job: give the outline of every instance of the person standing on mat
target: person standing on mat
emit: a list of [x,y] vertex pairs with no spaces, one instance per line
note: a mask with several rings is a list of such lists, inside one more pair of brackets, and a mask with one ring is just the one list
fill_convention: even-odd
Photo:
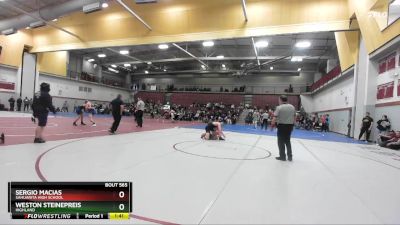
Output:
[[29,100],[26,96],[24,100],[23,99],[24,108],[24,112],[27,111],[29,111],[29,107],[30,109],[29,105],[30,107],[29,102]]
[[17,102],[17,111],[20,112],[22,107],[22,103],[23,101],[21,97],[18,97]]
[[116,130],[117,130],[121,120],[123,111],[124,111],[124,104],[122,100],[121,99],[122,97],[119,93],[117,97],[110,103],[112,108],[112,115],[114,119],[112,126],[109,131],[110,134],[115,134]]
[[359,136],[359,140],[361,140],[361,139],[365,132],[366,135],[366,137],[365,141],[368,142],[369,142],[369,139],[372,127],[373,120],[370,116],[370,113],[368,112],[366,112],[366,116],[362,119],[361,130]]
[[291,140],[291,134],[294,126],[295,116],[296,111],[294,106],[288,103],[288,97],[285,95],[281,95],[279,99],[279,103],[280,105],[276,107],[274,114],[274,118],[272,124],[277,123],[277,134],[279,153],[279,157],[276,157],[277,160],[286,161],[285,146],[287,151],[288,160],[292,162],[292,152],[291,143],[290,138]]
[[136,111],[135,116],[136,114],[137,127],[142,127],[143,123],[143,113],[145,108],[145,104],[140,97],[138,97],[138,101],[136,107]]
[[8,101],[10,105],[10,107],[9,111],[14,111],[15,101],[15,100],[12,96]]
[[52,103],[52,98],[49,93],[50,91],[50,85],[47,83],[43,82],[40,86],[40,91],[36,93],[35,94],[32,106],[33,113],[34,117],[38,119],[38,125],[35,132],[35,136],[34,143],[45,143],[45,140],[43,138],[43,132],[47,124],[47,120],[49,111],[53,112],[54,115],[56,113],[55,108]]

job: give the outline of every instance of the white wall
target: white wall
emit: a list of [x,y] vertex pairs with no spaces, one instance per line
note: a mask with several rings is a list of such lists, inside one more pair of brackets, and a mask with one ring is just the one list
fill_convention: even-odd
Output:
[[[70,109],[72,107],[77,99],[79,104],[83,100],[87,99],[92,101],[103,102],[109,102],[115,98],[118,94],[122,95],[124,100],[129,100],[131,96],[130,92],[128,90],[124,89],[110,87],[72,80],[51,76],[41,74],[39,77],[39,85],[42,81],[50,84],[51,90],[50,94],[52,95],[54,100],[53,104],[58,107],[61,107],[63,102],[68,99]],[[79,91],[79,87],[91,88],[91,92]]]
[[101,77],[101,66],[99,65],[95,66],[95,64],[87,61],[88,60],[83,60],[82,63],[82,72],[84,72]]
[[[13,68],[3,67],[5,66],[0,66],[0,80],[6,82],[10,82],[15,83],[15,87],[17,88],[17,69]],[[0,89],[0,103],[5,105],[7,108],[9,107],[8,100],[11,96],[17,97],[16,96],[15,90],[12,91]]]
[[337,83],[322,90],[313,95],[314,105],[314,111],[318,112],[320,111],[324,111],[337,109],[348,108],[353,106],[354,97],[353,86],[353,76],[349,75],[336,82]]
[[318,113],[321,114],[329,114],[330,120],[330,125],[329,127],[330,131],[331,131],[345,135],[349,134],[348,133],[348,128],[347,126],[351,117],[351,110],[349,109],[345,110],[335,111],[322,112]]
[[[41,82],[45,82],[50,83],[51,87],[51,91],[50,93],[53,97],[53,102],[55,106],[60,107],[65,100],[69,101],[69,105],[70,111],[76,101],[79,104],[86,99],[98,102],[109,102],[113,99],[119,94],[122,95],[124,100],[129,101],[131,98],[131,93],[126,89],[116,88],[112,87],[73,80],[66,79],[61,77],[57,77],[41,74],[40,74],[37,82],[39,87]],[[2,66],[0,66],[0,80],[17,83],[18,78],[18,70],[14,68],[10,68]],[[8,91],[6,92],[0,90],[0,103],[4,104],[9,107],[8,103],[8,99],[12,96],[17,97],[17,93]],[[92,92],[87,92],[79,91],[80,86],[82,87],[91,88]],[[18,85],[15,86],[18,88]]]
[[351,109],[354,105],[353,76],[350,74],[348,74],[344,77],[340,78],[332,84],[321,90],[312,95],[301,95],[301,102],[304,109],[307,113],[317,112],[319,114],[329,114],[331,119],[330,124],[330,130],[334,132],[340,133],[346,135],[347,133],[347,125],[351,117]]
[[312,95],[301,95],[300,94],[301,104],[305,112],[309,114],[314,112],[315,111],[314,108],[314,100]]

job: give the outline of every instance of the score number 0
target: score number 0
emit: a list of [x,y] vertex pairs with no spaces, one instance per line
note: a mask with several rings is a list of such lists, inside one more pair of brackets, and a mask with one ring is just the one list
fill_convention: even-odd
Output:
[[[118,194],[121,199],[124,198],[125,194],[125,192],[124,191],[120,191],[119,194]],[[125,207],[125,205],[121,203],[119,206],[120,211],[123,211]]]

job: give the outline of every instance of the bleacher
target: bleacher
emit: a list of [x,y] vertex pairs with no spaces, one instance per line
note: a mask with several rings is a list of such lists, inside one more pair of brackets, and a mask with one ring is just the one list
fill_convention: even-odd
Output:
[[185,106],[189,106],[195,102],[201,104],[205,104],[210,102],[214,103],[221,102],[225,104],[232,105],[230,104],[238,105],[243,102],[244,98],[244,95],[236,94],[221,94],[201,93],[172,93],[171,97],[170,98],[171,104],[175,104]]
[[159,92],[138,92],[135,96],[135,98],[139,97],[144,101],[151,101],[155,103],[159,103],[164,104],[165,102],[165,93]]
[[[268,106],[273,108],[279,105],[279,96],[281,95],[254,95],[252,99],[252,105],[260,109],[264,109],[268,104]],[[297,110],[299,107],[300,99],[298,95],[288,95],[288,102],[293,105]]]
[[314,82],[311,87],[311,91],[314,91],[318,89],[328,83],[328,82],[341,75],[341,69],[339,65],[338,65],[330,71],[325,75],[321,77],[318,81]]

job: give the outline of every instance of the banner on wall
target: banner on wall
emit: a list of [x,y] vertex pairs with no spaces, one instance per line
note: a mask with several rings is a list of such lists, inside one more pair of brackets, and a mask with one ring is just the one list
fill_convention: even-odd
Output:
[[9,82],[1,80],[0,81],[0,91],[6,91],[13,92],[15,89],[15,83],[13,82]]
[[389,98],[393,97],[394,89],[394,81],[391,82],[383,84],[377,86],[377,98],[378,100],[383,99]]

